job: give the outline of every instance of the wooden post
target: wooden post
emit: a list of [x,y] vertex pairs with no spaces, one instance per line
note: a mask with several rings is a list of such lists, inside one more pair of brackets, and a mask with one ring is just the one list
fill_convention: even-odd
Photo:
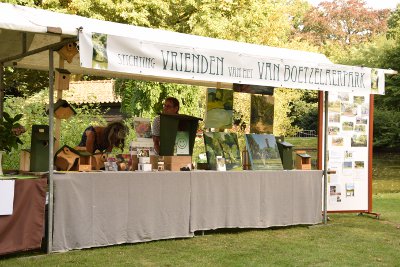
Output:
[[3,80],[4,72],[4,65],[1,61],[0,63],[0,118],[4,117],[3,116],[4,104],[4,82],[3,84],[4,78]]
[[[61,128],[61,119],[57,118],[56,117],[55,126],[55,138],[54,151],[58,151],[58,150],[60,146],[60,140],[61,132],[60,134]],[[62,88],[57,87],[57,96],[56,100],[62,99]],[[64,68],[64,60],[62,56],[60,54],[59,57],[59,68],[62,69]],[[60,81],[58,80],[54,82],[56,83],[54,84],[59,84]],[[60,76],[58,76],[58,79],[60,79]]]

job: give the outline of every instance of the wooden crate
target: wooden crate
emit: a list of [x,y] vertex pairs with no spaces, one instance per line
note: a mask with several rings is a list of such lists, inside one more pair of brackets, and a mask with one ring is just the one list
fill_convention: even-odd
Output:
[[190,171],[192,168],[192,157],[190,156],[164,156],[164,160],[165,170],[175,171],[179,171],[184,167],[189,167]]
[[92,163],[92,157],[91,155],[85,156],[81,155],[78,162],[78,171],[90,171],[95,168],[94,167]]

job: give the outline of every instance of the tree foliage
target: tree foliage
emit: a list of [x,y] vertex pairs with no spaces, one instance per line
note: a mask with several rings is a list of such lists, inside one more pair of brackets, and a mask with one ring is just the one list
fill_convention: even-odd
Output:
[[[313,7],[304,0],[275,0],[271,1],[255,0],[203,0],[168,0],[164,1],[152,0],[61,0],[3,0],[9,3],[29,6],[104,20],[146,27],[163,29],[223,39],[318,52],[322,51],[335,63],[385,68],[398,69],[400,65],[400,9],[395,10],[388,20],[389,10],[373,10],[367,7],[364,0],[337,0],[322,2],[318,7]],[[205,98],[204,89],[195,86],[126,80],[119,80],[116,87],[118,92],[123,98],[123,111],[134,116],[152,117],[161,110],[162,100],[169,95],[177,97],[182,103],[181,113],[202,117]],[[302,90],[278,89],[275,95],[275,125],[274,134],[279,135],[291,135],[303,127],[314,128],[316,104],[315,94]],[[48,86],[47,73],[27,70],[16,70],[6,67],[6,95],[23,96],[30,92],[36,92]],[[400,80],[398,75],[387,77],[386,86],[386,96],[375,96],[375,105],[378,112],[398,111]],[[235,120],[243,126],[249,126],[250,101],[247,94],[235,94]],[[46,116],[34,107],[26,107],[28,111],[39,116]],[[381,127],[388,116],[380,114],[380,122],[375,127]],[[84,79],[91,79],[91,77],[78,77]]]
[[333,0],[332,2],[328,1],[322,2],[316,7],[311,8],[304,18],[304,22],[300,29],[302,36],[318,45],[324,45],[332,41],[343,46],[353,45],[367,41],[378,34],[385,33],[387,29],[387,19],[391,10],[374,10],[367,7],[365,0]]
[[284,88],[276,89],[274,94],[275,96],[274,124],[274,128],[273,133],[277,136],[291,136],[297,133],[301,129],[293,123],[296,118],[295,116],[290,116],[290,114],[294,108],[297,102],[301,100],[302,94],[302,90],[297,90]]
[[19,97],[27,95],[31,95],[40,91],[44,88],[47,88],[49,83],[48,72],[26,69],[15,69],[10,67],[6,67],[4,74],[5,95]]
[[387,33],[388,37],[394,38],[400,36],[400,5],[397,5],[397,7],[395,11],[391,14],[388,20],[388,29]]
[[200,88],[197,86],[191,86],[178,84],[154,82],[149,82],[133,80],[117,80],[116,85],[116,93],[122,96],[122,111],[127,114],[144,117],[152,118],[157,114],[161,112],[164,99],[169,96],[177,98],[180,102],[180,113],[195,116],[200,116],[199,102],[200,94]]
[[399,150],[400,146],[400,111],[384,110],[375,110],[374,117],[374,148],[380,149]]

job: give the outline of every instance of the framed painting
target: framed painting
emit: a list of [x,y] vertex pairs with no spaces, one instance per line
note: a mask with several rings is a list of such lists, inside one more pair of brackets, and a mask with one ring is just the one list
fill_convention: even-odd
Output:
[[251,133],[267,133],[269,134],[273,132],[274,112],[274,97],[267,95],[251,95],[251,105],[250,128]]
[[236,133],[212,132],[205,132],[203,135],[206,149],[207,161],[211,169],[217,170],[217,156],[220,156],[225,159],[226,170],[242,170],[241,155],[238,143],[238,139]]
[[136,135],[137,140],[147,140],[147,139],[152,137],[151,126],[151,124],[150,119],[144,118],[135,117],[134,120],[133,124]]
[[207,108],[205,116],[205,128],[228,129],[232,128],[233,108],[233,91],[227,89],[207,88]]

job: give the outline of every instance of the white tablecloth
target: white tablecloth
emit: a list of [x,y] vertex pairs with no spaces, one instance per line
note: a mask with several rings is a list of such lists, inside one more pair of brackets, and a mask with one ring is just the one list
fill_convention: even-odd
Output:
[[166,172],[122,172],[70,173],[54,175],[54,214],[53,251],[61,251],[125,243],[132,243],[171,238],[192,237],[195,231],[230,227],[251,228],[303,224],[321,223],[322,171],[253,171],[231,172],[200,171],[186,172]]
[[207,176],[200,172],[192,172],[191,214],[190,227],[191,231],[238,227],[239,228],[260,228],[301,224],[315,224],[321,222],[322,195],[322,171],[245,171],[241,172],[207,172]]
[[78,173],[58,174],[54,175],[54,218],[53,251],[62,251],[79,248],[85,248],[124,243],[131,243],[179,237],[190,237],[194,235],[189,231],[190,205],[190,174],[182,172],[142,173],[136,172],[105,172],[101,173]]

